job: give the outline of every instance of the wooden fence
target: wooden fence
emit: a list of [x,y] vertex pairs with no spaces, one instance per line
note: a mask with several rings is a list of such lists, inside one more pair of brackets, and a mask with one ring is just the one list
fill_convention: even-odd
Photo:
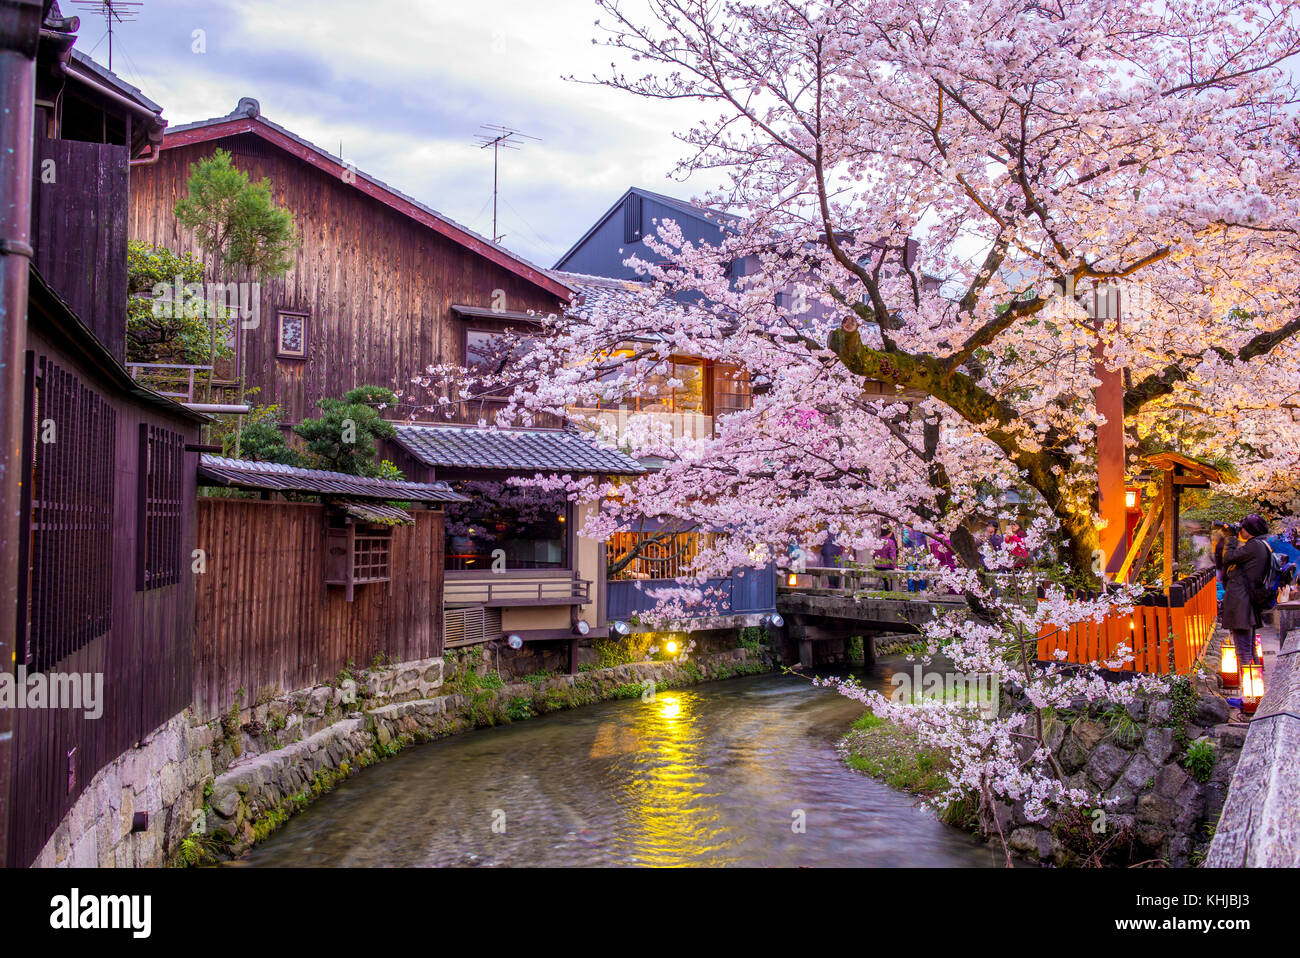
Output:
[[[1063,627],[1044,623],[1040,628],[1037,655],[1039,660],[1075,663],[1101,662],[1118,658],[1116,650],[1121,643],[1131,649],[1134,660],[1123,665],[1119,671],[1187,674],[1200,656],[1214,630],[1217,613],[1216,584],[1213,570],[1207,570],[1174,584],[1167,597],[1162,591],[1145,594],[1130,613],[1110,615],[1100,622],[1088,620]],[[1059,660],[1056,653],[1063,650],[1066,656]]]
[[206,551],[207,571],[197,578],[194,701],[197,713],[206,721],[229,709],[241,688],[247,705],[267,687],[286,691],[331,681],[346,667],[365,668],[381,655],[395,662],[437,656],[442,652],[443,518],[439,512],[416,512],[416,523],[393,528],[390,582],[356,586],[354,601],[346,601],[343,588],[326,586],[326,506],[312,504],[200,497],[198,504],[197,546]]

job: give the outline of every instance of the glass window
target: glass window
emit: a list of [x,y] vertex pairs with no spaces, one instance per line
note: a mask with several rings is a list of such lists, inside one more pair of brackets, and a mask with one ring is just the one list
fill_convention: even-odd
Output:
[[567,500],[563,493],[516,487],[497,481],[466,481],[457,484],[458,490],[470,498],[470,502],[450,504],[446,507],[446,569],[450,571],[476,571],[544,569],[569,569],[567,526]]

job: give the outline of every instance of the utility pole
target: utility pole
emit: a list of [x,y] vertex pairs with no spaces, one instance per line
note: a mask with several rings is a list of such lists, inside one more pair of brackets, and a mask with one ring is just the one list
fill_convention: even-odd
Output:
[[492,243],[499,243],[504,236],[498,232],[498,189],[499,149],[518,150],[522,147],[521,140],[530,140],[540,142],[540,138],[524,134],[511,128],[499,125],[485,124],[480,128],[482,132],[475,134],[475,139],[481,149],[493,148],[493,193],[492,198],[493,212]]

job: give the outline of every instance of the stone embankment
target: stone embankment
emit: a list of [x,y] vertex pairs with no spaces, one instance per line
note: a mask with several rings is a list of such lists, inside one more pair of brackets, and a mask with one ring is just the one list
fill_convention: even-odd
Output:
[[[191,861],[236,857],[261,840],[320,795],[367,766],[397,753],[403,748],[477,728],[530,718],[542,714],[611,699],[640,697],[652,689],[665,689],[772,670],[774,666],[764,653],[742,648],[695,657],[685,662],[645,662],[492,687],[475,686],[456,693],[385,701],[381,694],[360,699],[364,703],[300,740],[257,754],[245,754],[229,763],[207,790],[198,818],[201,827],[187,844],[183,857]],[[332,694],[309,690],[308,698],[323,715],[346,706]]]

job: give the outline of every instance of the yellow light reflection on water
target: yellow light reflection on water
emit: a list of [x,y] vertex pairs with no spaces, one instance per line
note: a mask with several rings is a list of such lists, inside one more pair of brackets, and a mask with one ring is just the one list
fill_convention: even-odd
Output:
[[708,791],[709,779],[704,754],[704,733],[698,708],[699,696],[690,690],[681,692],[660,692],[649,702],[639,703],[632,713],[633,730],[642,747],[618,768],[620,803],[623,809],[620,840],[635,849],[638,864],[665,866],[697,864],[703,860],[719,864],[718,853],[729,840],[713,800],[717,797]]

